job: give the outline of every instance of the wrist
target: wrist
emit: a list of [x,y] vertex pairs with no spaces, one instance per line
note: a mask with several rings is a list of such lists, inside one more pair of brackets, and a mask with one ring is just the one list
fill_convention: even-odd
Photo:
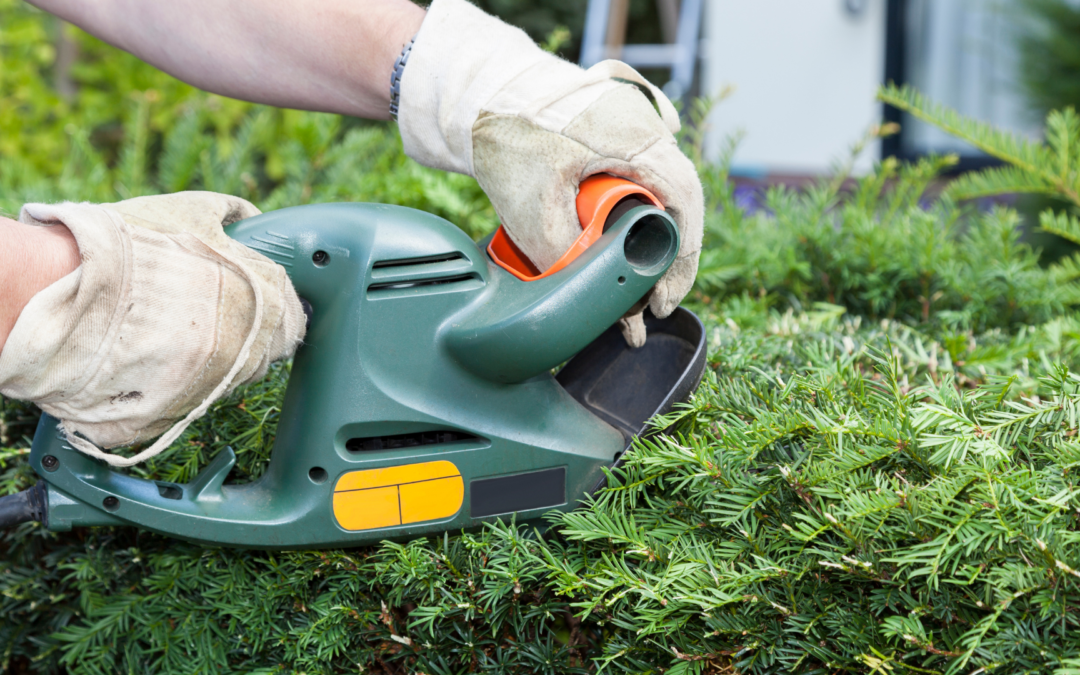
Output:
[[[380,101],[384,107],[382,114],[369,116],[374,119],[396,119],[396,102],[393,97],[394,84],[400,76],[399,64],[411,46],[426,16],[426,11],[410,2],[401,7],[401,11],[388,22],[386,29],[387,38],[384,42],[383,50],[379,57],[379,71],[385,74],[381,80]],[[389,87],[384,83],[390,83]]]
[[25,305],[38,293],[75,270],[80,264],[79,249],[74,237],[68,229],[61,225],[46,227],[27,225],[13,220],[0,218],[0,352]]
[[34,293],[45,288],[76,270],[81,263],[79,247],[74,236],[66,226],[60,224],[47,227],[37,226],[38,236],[42,244],[41,273],[37,281],[37,286]]

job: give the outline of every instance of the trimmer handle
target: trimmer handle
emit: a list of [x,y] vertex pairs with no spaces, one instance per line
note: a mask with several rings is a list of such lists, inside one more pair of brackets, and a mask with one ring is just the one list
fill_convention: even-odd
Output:
[[533,281],[545,278],[563,269],[596,243],[613,222],[612,215],[622,216],[620,206],[651,205],[661,210],[665,210],[659,200],[648,190],[628,180],[606,174],[597,174],[586,179],[580,184],[576,205],[582,232],[568,250],[546,271],[541,272],[510,238],[504,226],[500,225],[487,248],[488,254],[495,263],[522,281]]
[[551,268],[541,274],[513,244],[501,229],[487,249],[493,263],[510,274],[495,280],[490,297],[453,322],[446,334],[446,344],[459,363],[487,380],[508,383],[520,382],[543,373],[571,358],[617,321],[651,289],[672,264],[680,246],[677,225],[648,191],[628,181],[601,175],[583,183],[577,207],[585,228],[573,247]]

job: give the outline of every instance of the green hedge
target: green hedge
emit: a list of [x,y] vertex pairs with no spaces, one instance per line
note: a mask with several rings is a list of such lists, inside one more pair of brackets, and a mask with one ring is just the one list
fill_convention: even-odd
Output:
[[[706,248],[697,286],[688,301],[707,321],[710,367],[691,403],[662,421],[674,434],[639,443],[594,505],[555,519],[544,538],[504,522],[478,531],[362,549],[279,553],[203,548],[129,528],[94,528],[55,536],[30,523],[0,535],[0,665],[9,672],[164,673],[283,672],[474,673],[867,673],[1080,672],[1078,517],[1080,319],[1071,308],[1080,265],[1040,268],[1035,252],[1017,239],[1017,215],[1005,206],[979,211],[949,192],[937,200],[926,191],[947,158],[909,166],[886,162],[857,180],[840,175],[802,192],[781,188],[749,194],[729,183],[724,163],[699,162],[708,201]],[[82,99],[49,112],[50,99],[20,94],[48,64],[20,60],[47,42],[46,19],[4,0],[0,10],[20,20],[22,43],[0,28],[0,112],[13,101],[40,123],[41,142],[0,145],[0,207],[12,213],[25,199],[108,199],[167,190],[206,188],[241,193],[265,208],[329,200],[386,201],[436,211],[478,236],[495,225],[494,214],[473,180],[419,168],[404,157],[393,128],[313,114],[277,111],[198,94],[85,37],[77,37],[90,65],[81,73],[121,104],[107,113]],[[260,476],[269,458],[289,366],[278,365],[267,379],[222,401],[165,454],[131,473],[171,481],[186,481],[228,443],[239,453],[235,482]],[[36,412],[29,406],[4,400],[0,415],[0,492],[13,492],[36,481],[25,460]],[[1059,146],[1021,149],[1033,169],[1057,168],[1047,190],[1073,189],[1076,172],[1054,152],[1080,146],[1077,124],[1065,120]],[[1075,217],[1050,213],[1044,224],[1072,233]],[[685,146],[698,160],[700,135],[691,123]],[[20,127],[1,113],[0,142]],[[690,117],[699,123],[708,106],[699,102]],[[987,131],[953,124],[958,133]]]

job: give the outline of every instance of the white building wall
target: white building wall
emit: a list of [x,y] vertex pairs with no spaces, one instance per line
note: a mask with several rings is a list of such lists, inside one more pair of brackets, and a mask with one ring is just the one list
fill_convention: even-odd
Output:
[[[725,137],[741,130],[746,134],[736,153],[732,170],[748,176],[770,173],[807,174],[826,173],[835,162],[848,157],[848,151],[881,116],[881,106],[874,97],[884,75],[885,35],[885,0],[706,0],[702,80],[703,93],[715,93],[727,84],[736,86],[734,93],[713,112],[708,143],[710,154],[715,158]],[[855,170],[864,172],[880,154],[876,143],[864,152]]]

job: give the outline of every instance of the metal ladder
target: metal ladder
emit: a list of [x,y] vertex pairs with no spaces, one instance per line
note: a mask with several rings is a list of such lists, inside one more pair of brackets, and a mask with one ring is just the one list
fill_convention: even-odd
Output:
[[580,63],[585,69],[605,59],[619,59],[636,68],[668,68],[671,72],[670,80],[662,87],[665,94],[673,100],[680,99],[689,92],[693,81],[698,54],[700,25],[703,4],[702,0],[663,0],[656,0],[666,44],[624,44],[629,0],[589,0],[586,17]]

